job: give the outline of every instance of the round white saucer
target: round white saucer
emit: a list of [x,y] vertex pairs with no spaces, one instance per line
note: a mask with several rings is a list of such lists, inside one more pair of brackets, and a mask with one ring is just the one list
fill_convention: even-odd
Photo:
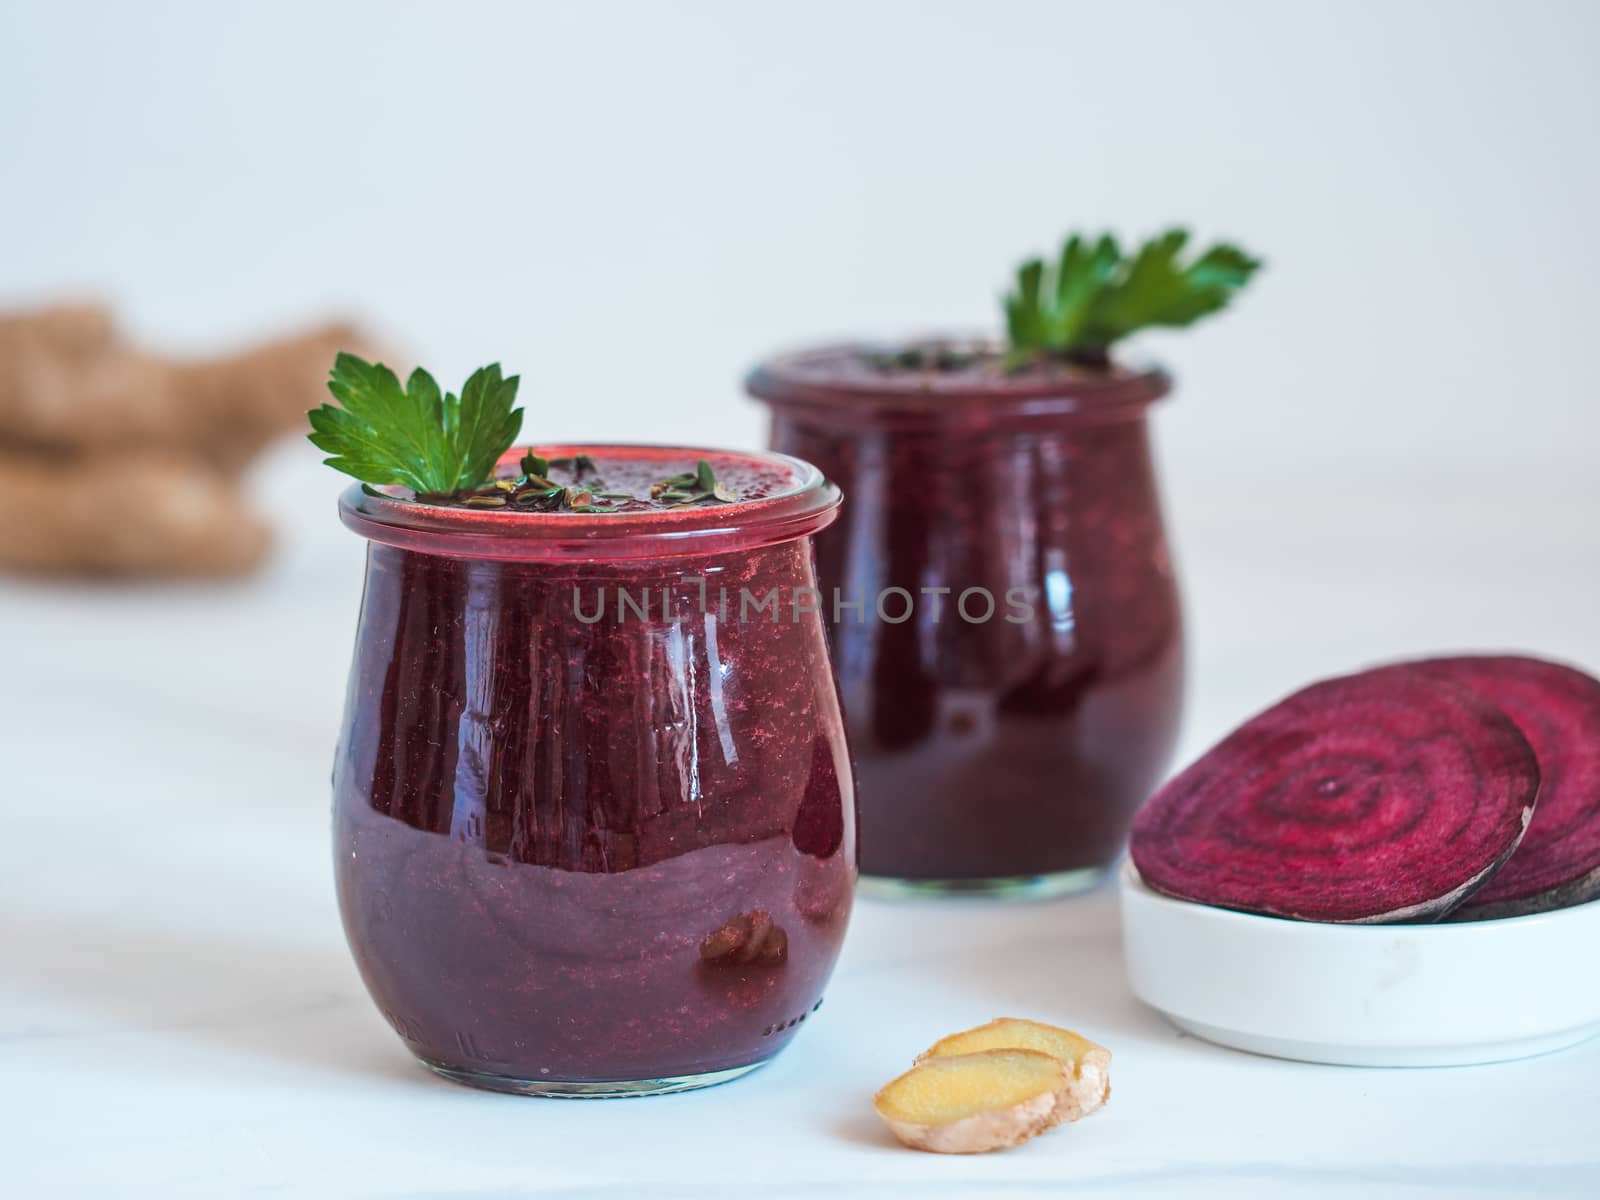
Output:
[[1564,1048],[1600,1032],[1600,901],[1543,914],[1490,921],[1410,925],[1336,925],[1257,916],[1173,899],[1148,889],[1128,861],[1120,873],[1122,924],[1128,975],[1135,994],[1188,1032],[1223,1045],[1277,1057],[1354,1066],[1442,1066],[1502,1061]]

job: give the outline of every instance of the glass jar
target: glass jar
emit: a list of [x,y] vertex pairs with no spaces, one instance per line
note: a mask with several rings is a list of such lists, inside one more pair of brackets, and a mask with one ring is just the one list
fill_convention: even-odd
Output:
[[754,371],[746,386],[772,408],[772,447],[816,463],[848,496],[844,519],[818,539],[818,573],[834,604],[834,651],[860,789],[863,890],[1059,894],[1093,885],[1119,856],[1135,809],[1164,774],[1174,747],[1183,695],[1183,643],[1179,598],[1161,514],[1146,424],[1146,408],[1170,388],[1160,370],[1040,368],[1008,375],[979,347],[940,341],[918,349],[912,359],[929,367],[904,369],[905,353],[844,345],[776,358]]
[[540,447],[547,459],[589,454],[601,474],[664,479],[707,459],[741,497],[732,503],[608,514],[511,512],[418,504],[397,488],[351,487],[340,500],[343,522],[371,541],[346,713],[333,779],[337,892],[349,943],[370,994],[414,1055],[439,1074],[481,1087],[539,1095],[633,1095],[682,1090],[734,1078],[772,1057],[818,1006],[845,932],[855,880],[855,794],[815,590],[811,536],[835,518],[840,495],[812,466],[783,456],[633,446]]

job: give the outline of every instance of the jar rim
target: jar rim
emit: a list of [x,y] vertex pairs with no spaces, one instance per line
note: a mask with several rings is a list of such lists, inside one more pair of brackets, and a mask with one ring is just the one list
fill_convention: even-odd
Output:
[[1124,419],[1140,415],[1147,406],[1171,391],[1171,377],[1159,364],[1115,365],[1103,370],[1028,371],[1009,374],[969,371],[888,372],[872,366],[872,358],[913,348],[990,355],[1002,348],[994,339],[972,336],[932,336],[894,342],[846,341],[778,353],[757,365],[745,378],[746,392],[776,408],[821,410],[832,420],[854,416],[865,422],[899,421],[928,424],[1058,417]]
[[[353,484],[340,495],[339,510],[342,523],[368,540],[427,554],[503,560],[602,560],[662,557],[750,549],[808,535],[832,523],[842,500],[841,492],[812,464],[782,453],[640,443],[574,443],[531,446],[533,451],[550,460],[584,454],[598,459],[656,461],[681,469],[705,458],[720,474],[736,463],[785,469],[790,483],[769,495],[713,505],[598,514],[518,512],[431,504],[413,499],[404,487]],[[515,466],[529,447],[520,446],[501,456],[496,471]]]

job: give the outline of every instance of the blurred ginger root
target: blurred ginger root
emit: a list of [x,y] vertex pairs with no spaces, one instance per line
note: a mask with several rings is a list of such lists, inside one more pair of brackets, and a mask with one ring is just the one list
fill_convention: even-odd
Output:
[[[271,542],[267,525],[247,509],[238,486],[204,459],[174,451],[142,449],[127,454],[92,452],[66,457],[0,448],[0,564],[12,569],[57,574],[224,576],[245,573],[262,563]],[[76,475],[101,482],[84,485],[72,481]]]
[[142,351],[118,339],[108,310],[82,305],[0,316],[0,568],[61,575],[230,576],[259,567],[270,546],[270,529],[245,505],[238,473],[268,442],[306,425],[305,412],[317,402],[335,352],[363,345],[353,327],[332,324],[227,357],[186,362]]

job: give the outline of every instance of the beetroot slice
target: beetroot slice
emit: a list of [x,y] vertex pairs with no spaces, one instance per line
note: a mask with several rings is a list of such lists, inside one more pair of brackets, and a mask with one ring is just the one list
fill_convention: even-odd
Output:
[[1536,811],[1523,840],[1506,864],[1459,908],[1456,919],[1486,919],[1551,910],[1600,898],[1600,680],[1564,665],[1522,656],[1466,656],[1422,661],[1411,665],[1417,670],[1455,682],[1500,707],[1521,729],[1538,759],[1542,781]]
[[1537,760],[1528,742],[1507,715],[1466,689],[1408,668],[1388,667],[1314,684],[1251,719],[1163,787],[1136,816],[1131,841],[1133,863],[1149,887],[1182,899],[1256,913],[1323,922],[1368,923],[1437,919],[1461,902],[1513,853],[1530,819],[1539,787]]

